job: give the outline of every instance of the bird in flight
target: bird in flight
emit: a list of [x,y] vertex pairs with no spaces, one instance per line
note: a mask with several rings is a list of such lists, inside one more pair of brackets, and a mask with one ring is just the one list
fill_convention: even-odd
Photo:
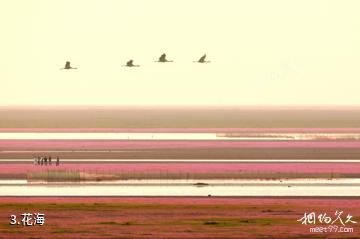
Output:
[[201,63],[210,63],[210,61],[206,61],[205,58],[206,58],[206,54],[204,54],[198,61],[194,61],[194,62]]
[[159,58],[157,62],[163,62],[161,63],[168,62],[174,62],[172,60],[168,60],[166,59],[166,55],[164,52]]
[[131,67],[138,67],[141,65],[135,65],[133,64],[133,60],[130,60],[125,63],[127,64],[122,66]]
[[71,67],[70,62],[71,61],[66,61],[65,66],[66,67],[60,69],[64,69],[69,70],[72,69],[76,69],[78,68]]

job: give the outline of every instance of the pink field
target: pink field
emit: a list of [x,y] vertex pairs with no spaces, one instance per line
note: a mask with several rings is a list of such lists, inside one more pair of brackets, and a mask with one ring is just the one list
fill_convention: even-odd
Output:
[[73,149],[92,150],[99,149],[103,150],[122,149],[146,149],[169,148],[360,148],[360,141],[337,141],[333,142],[309,141],[228,141],[211,141],[173,140],[156,141],[142,140],[134,140],[130,141],[126,140],[0,140],[0,150],[31,149],[35,150],[38,149]]
[[[276,239],[303,238],[359,238],[359,223],[349,223],[345,225],[355,229],[350,233],[325,233],[317,234],[309,232],[309,227],[314,225],[302,225],[298,220],[306,213],[314,212],[318,215],[326,213],[335,223],[334,225],[342,225],[335,221],[335,210],[343,211],[342,220],[346,220],[346,215],[352,215],[355,222],[359,222],[359,198],[253,198],[220,198],[216,197],[208,198],[191,198],[167,197],[161,198],[93,197],[0,197],[0,209],[2,215],[20,215],[25,212],[40,212],[46,214],[46,221],[43,227],[33,226],[34,227],[8,226],[8,218],[4,218],[0,233],[3,238],[108,238],[148,238],[163,239],[167,238],[186,239],[203,239],[207,238],[220,239],[235,239],[271,238]],[[317,222],[319,226],[328,225]]]
[[266,163],[115,163],[117,164],[110,163],[102,164],[98,163],[92,164],[81,163],[77,164],[63,164],[59,166],[41,166],[29,164],[0,164],[0,174],[14,174],[47,170],[69,170],[114,172],[160,172],[158,171],[166,172],[185,173],[183,172],[194,173],[223,172],[263,172],[300,173],[360,173],[360,164],[354,163],[348,163],[344,164],[338,163],[270,163],[264,164]]
[[[26,197],[26,201],[24,197],[0,197],[0,203],[55,203],[118,203],[116,202],[125,203],[147,203],[152,204],[156,203],[163,204],[187,204],[191,205],[198,202],[201,205],[235,205],[240,203],[244,203],[250,205],[257,204],[262,206],[269,204],[283,206],[290,203],[291,204],[304,206],[309,205],[311,207],[323,206],[329,209],[340,209],[346,207],[357,207],[358,216],[360,213],[360,207],[354,206],[354,202],[360,202],[359,198],[315,198],[285,198],[279,197],[275,198],[267,197],[250,197],[246,198],[236,197],[218,197],[214,198],[194,197]],[[354,211],[352,213],[356,215]]]
[[360,132],[360,128],[0,128],[0,132],[70,132],[126,132],[149,133],[186,133],[221,133],[230,132],[234,133],[239,132],[252,132],[256,133],[260,132],[267,133],[277,133],[275,132],[288,133],[356,133]]

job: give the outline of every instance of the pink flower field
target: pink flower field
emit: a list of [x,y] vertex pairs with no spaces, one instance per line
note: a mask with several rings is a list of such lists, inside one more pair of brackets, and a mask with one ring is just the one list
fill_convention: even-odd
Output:
[[2,164],[0,167],[0,174],[8,173],[12,174],[41,171],[53,169],[62,170],[68,170],[116,172],[159,172],[159,171],[172,173],[198,173],[221,172],[253,172],[274,173],[278,172],[297,173],[344,173],[353,174],[360,173],[360,164],[354,163],[282,163],[107,163],[103,164],[99,163],[69,163],[67,164],[62,164],[59,166],[41,166],[29,164]]
[[[313,212],[317,215],[325,213],[335,220],[334,213],[337,209],[343,211],[342,217],[344,221],[348,214],[353,216],[352,220],[359,222],[359,198],[353,198],[253,198],[221,198],[215,197],[209,198],[159,197],[155,198],[139,197],[135,198],[123,197],[113,197],[109,198],[97,197],[2,197],[0,201],[0,214],[5,215],[20,215],[25,212],[40,212],[45,214],[46,220],[44,226],[25,227],[8,225],[8,218],[4,218],[4,222],[0,228],[0,235],[5,238],[66,238],[148,238],[163,239],[168,238],[185,239],[237,239],[270,238],[274,239],[305,238],[359,238],[359,223],[347,223],[346,226],[355,229],[350,233],[328,233],[316,234],[309,232],[310,225],[304,225],[297,221],[307,213]],[[319,222],[319,226],[328,226]],[[342,225],[336,220],[336,225]]]

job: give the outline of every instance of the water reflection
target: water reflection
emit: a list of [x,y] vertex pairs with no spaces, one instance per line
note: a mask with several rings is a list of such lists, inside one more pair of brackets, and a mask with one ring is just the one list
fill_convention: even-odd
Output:
[[86,140],[94,139],[101,140],[258,140],[262,141],[281,140],[300,140],[304,141],[309,140],[360,140],[360,133],[243,133],[245,132],[239,133],[134,133],[112,132],[104,133],[96,132],[98,133],[90,132],[69,133],[29,132],[14,132],[8,133],[4,132],[0,132],[0,140],[20,139],[25,140],[35,139],[40,140],[61,140],[70,139],[75,140],[79,139]]
[[292,180],[280,182],[278,181],[240,181],[223,181],[219,180],[215,181],[202,181],[203,185],[196,185],[195,181],[165,183],[164,181],[152,182],[142,182],[138,180],[116,183],[97,183],[75,184],[55,183],[57,184],[25,184],[20,182],[17,184],[0,185],[0,195],[3,196],[210,196],[305,196],[360,196],[360,184],[358,179],[344,179],[340,180],[309,180]]

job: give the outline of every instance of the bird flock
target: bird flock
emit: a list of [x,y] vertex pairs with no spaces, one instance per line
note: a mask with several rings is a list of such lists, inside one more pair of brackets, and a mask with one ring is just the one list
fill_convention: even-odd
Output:
[[[173,62],[173,60],[168,60],[165,53],[163,53],[158,59],[158,60],[154,62],[157,62],[162,63]],[[127,61],[125,65],[123,65],[121,66],[128,67],[140,67],[140,65],[137,65],[133,63],[135,62],[131,59],[132,60]],[[61,70],[66,70],[77,69],[76,67],[72,67],[70,63],[70,61],[66,61],[64,68],[61,68]],[[210,61],[207,61],[206,58],[206,54],[205,54],[198,60],[193,62],[198,63],[210,63]]]

